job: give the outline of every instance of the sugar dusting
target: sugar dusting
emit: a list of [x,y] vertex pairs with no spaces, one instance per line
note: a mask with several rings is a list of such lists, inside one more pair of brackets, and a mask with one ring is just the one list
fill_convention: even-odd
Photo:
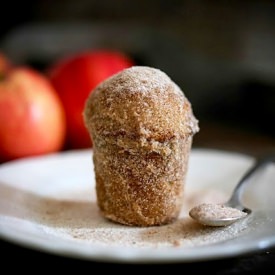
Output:
[[246,219],[226,227],[218,228],[205,227],[193,221],[188,215],[188,211],[200,197],[200,201],[211,201],[217,203],[225,199],[225,195],[216,191],[211,190],[186,194],[186,201],[182,209],[182,212],[178,220],[171,224],[162,226],[146,227],[131,227],[118,224],[109,221],[103,218],[99,212],[96,204],[94,195],[87,198],[87,194],[91,193],[91,190],[83,190],[83,201],[79,193],[79,200],[76,198],[69,201],[41,197],[23,191],[4,189],[1,186],[0,198],[3,203],[0,209],[1,214],[7,217],[23,219],[31,222],[41,229],[44,233],[52,238],[63,239],[80,243],[84,245],[100,245],[108,247],[112,246],[137,247],[142,248],[157,247],[191,247],[212,244],[236,237],[248,228]]
[[[125,69],[102,82],[90,94],[85,105],[84,116],[85,124],[91,133],[98,131],[104,135],[123,133],[128,135],[139,134],[142,130],[147,137],[146,131],[154,137],[159,134],[163,134],[163,131],[169,129],[173,132],[173,137],[176,133],[184,135],[189,134],[193,134],[199,131],[198,121],[194,115],[189,101],[186,97],[184,93],[177,84],[173,82],[167,74],[158,69],[144,66],[133,66],[133,67]],[[139,130],[136,134],[137,127]],[[126,123],[131,120],[131,123]]]
[[[102,218],[95,205],[93,205],[90,210],[90,216],[88,212],[82,221],[75,221],[71,220],[73,226],[56,228],[45,226],[45,232],[64,238],[72,238],[76,241],[108,246],[119,246],[121,245],[129,247],[164,247],[162,246],[190,247],[198,245],[204,245],[214,243],[235,237],[246,228],[246,224],[244,222],[235,224],[226,228],[212,228],[204,227],[192,221],[187,215],[185,211],[182,212],[178,220],[171,224],[163,226],[150,227],[146,228],[124,226],[119,224],[113,223]],[[58,218],[54,216],[47,216],[48,220],[54,223],[57,221],[68,221],[68,216],[63,213]],[[207,196],[207,194],[195,194],[199,196]],[[189,206],[185,205],[186,210]],[[83,211],[81,215],[85,215]]]
[[[152,97],[152,90],[158,90],[159,94],[164,94],[169,86],[173,85],[175,93],[182,97],[182,92],[180,88],[175,84],[174,84],[169,76],[160,70],[155,68],[151,68],[143,66],[134,66],[124,70],[119,74],[113,76],[108,79],[104,82],[102,82],[98,88],[100,90],[104,90],[107,88],[112,90],[114,96],[110,100],[119,94],[123,91],[127,90],[128,93],[135,93],[147,95]],[[157,97],[153,93],[153,95],[157,101],[162,97]]]

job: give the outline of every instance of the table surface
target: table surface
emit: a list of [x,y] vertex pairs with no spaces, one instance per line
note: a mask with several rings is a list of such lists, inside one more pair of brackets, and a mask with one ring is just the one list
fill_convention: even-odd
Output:
[[[28,260],[24,263],[20,262],[20,266],[21,270],[36,270],[32,264],[37,263],[42,265],[43,271],[48,269],[50,271],[60,268],[67,270],[80,270],[80,268],[94,268],[99,267],[101,271],[126,271],[137,270],[138,272],[152,268],[154,272],[177,267],[181,268],[183,272],[189,271],[196,275],[196,271],[211,271],[211,274],[249,274],[263,272],[271,268],[275,268],[275,247],[270,249],[244,255],[240,257],[235,257],[218,260],[205,261],[193,263],[161,264],[119,264],[81,260],[72,258],[67,258],[50,254],[43,252],[34,250],[11,243],[4,240],[0,240],[1,252],[3,250],[1,263],[3,270],[7,267],[9,271],[17,270],[17,265],[11,265],[9,259],[19,260],[23,258]],[[275,145],[274,138],[261,135],[248,133],[232,128],[214,124],[205,123],[201,122],[201,133],[194,140],[194,147],[220,149],[230,151],[234,151],[254,156],[256,157],[270,151],[275,151]]]
[[16,263],[16,260],[27,259],[27,261],[20,261],[20,271],[25,269],[31,271],[36,269],[35,265],[31,264],[38,264],[38,266],[42,266],[43,271],[51,270],[60,268],[63,270],[81,270],[80,268],[99,268],[101,272],[113,270],[111,272],[120,271],[147,271],[151,268],[156,272],[163,270],[171,270],[171,268],[179,268],[184,272],[189,271],[195,274],[200,271],[211,271],[211,274],[249,274],[267,271],[270,271],[271,268],[275,268],[275,248],[245,255],[239,257],[235,257],[219,260],[204,261],[194,263],[160,264],[119,264],[82,260],[71,258],[67,258],[25,248],[2,240],[0,241],[1,251],[4,251],[1,262],[3,270],[16,271],[18,267],[17,265],[11,265],[9,259],[13,259]]

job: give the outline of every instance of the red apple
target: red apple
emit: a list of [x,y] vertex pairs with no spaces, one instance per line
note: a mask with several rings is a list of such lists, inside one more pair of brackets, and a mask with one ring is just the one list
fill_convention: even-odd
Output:
[[120,52],[108,50],[92,50],[90,51],[76,54],[71,56],[67,56],[53,64],[49,70],[49,76],[52,83],[59,95],[63,103],[65,110],[67,122],[67,148],[84,148],[92,146],[92,143],[86,128],[85,128],[82,115],[85,102],[90,92],[102,81],[121,70],[131,66],[134,64],[133,60],[128,56]]
[[0,161],[6,161],[18,158],[54,152],[59,150],[64,146],[65,130],[65,116],[63,106],[56,92],[47,78],[41,73],[33,69],[25,67],[15,67],[8,71],[7,75],[4,75],[0,81]]

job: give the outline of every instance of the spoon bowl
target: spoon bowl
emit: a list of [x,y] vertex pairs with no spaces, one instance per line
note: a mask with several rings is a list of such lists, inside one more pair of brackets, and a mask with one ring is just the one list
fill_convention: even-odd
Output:
[[214,204],[204,203],[192,208],[189,213],[190,217],[191,217],[198,222],[204,225],[211,226],[226,226],[231,224],[245,217],[252,212],[250,208],[244,208],[241,210],[238,209],[230,206],[230,201],[225,204]]
[[260,172],[265,166],[271,162],[275,161],[275,156],[268,156],[257,160],[251,168],[244,175],[236,186],[229,200],[224,204],[209,204],[203,203],[192,208],[189,212],[189,216],[198,222],[204,225],[209,226],[225,226],[229,225],[246,217],[252,213],[252,210],[244,206],[241,201],[241,196],[243,192],[243,188],[250,180],[254,176]]

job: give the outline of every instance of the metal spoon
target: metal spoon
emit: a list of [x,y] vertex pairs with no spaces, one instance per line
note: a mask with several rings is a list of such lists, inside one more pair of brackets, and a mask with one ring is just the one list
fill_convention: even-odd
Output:
[[236,186],[229,200],[224,204],[201,204],[192,208],[189,212],[190,217],[200,223],[204,225],[213,226],[226,226],[231,224],[251,214],[252,210],[242,205],[241,200],[241,195],[244,187],[255,174],[260,172],[265,166],[271,162],[275,161],[275,157],[273,155],[258,159],[250,169],[244,175]]

